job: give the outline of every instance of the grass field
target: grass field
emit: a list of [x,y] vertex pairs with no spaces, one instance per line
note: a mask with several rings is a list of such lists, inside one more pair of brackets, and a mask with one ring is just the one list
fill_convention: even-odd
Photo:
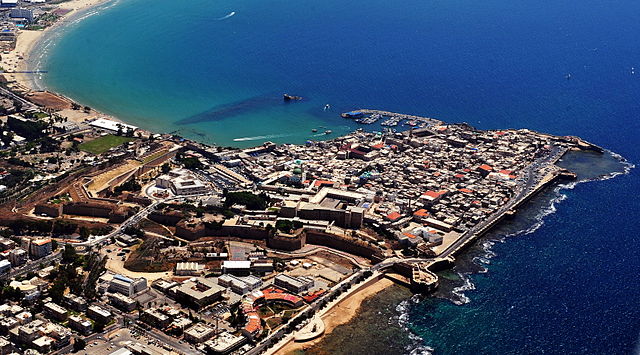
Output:
[[136,138],[127,137],[112,135],[106,135],[90,141],[81,144],[77,147],[83,151],[98,155],[108,150],[113,147],[115,147],[127,142],[134,140]]

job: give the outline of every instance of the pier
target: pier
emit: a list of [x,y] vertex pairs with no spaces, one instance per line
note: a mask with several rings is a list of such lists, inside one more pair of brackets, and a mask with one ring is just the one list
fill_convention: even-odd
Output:
[[404,121],[410,125],[419,127],[432,126],[443,124],[442,121],[432,118],[407,114],[396,113],[394,112],[370,109],[360,109],[344,113],[340,116],[347,118],[354,119],[357,123],[364,124],[372,124],[383,118],[384,120],[380,125],[390,127],[394,127]]

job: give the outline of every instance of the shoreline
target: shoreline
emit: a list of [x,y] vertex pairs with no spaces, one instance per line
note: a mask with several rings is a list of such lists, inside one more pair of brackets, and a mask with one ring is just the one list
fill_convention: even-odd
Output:
[[[31,62],[34,58],[34,50],[50,36],[55,34],[76,19],[91,10],[114,0],[72,0],[53,5],[51,12],[60,9],[71,10],[64,14],[52,25],[42,30],[25,30],[21,29],[17,31],[15,48],[8,53],[2,54],[0,61],[0,66],[6,70],[13,71],[22,71],[35,70]],[[57,97],[62,101],[80,103],[75,100],[60,93],[44,89],[38,86],[33,74],[21,73],[2,73],[8,83],[7,87],[12,91],[28,96],[33,93],[40,92],[45,92]],[[74,122],[81,123],[89,119],[104,117],[120,122],[125,122],[116,117],[92,109],[88,114],[80,110],[64,109],[56,112]]]
[[360,289],[338,303],[320,317],[324,323],[325,327],[324,333],[320,336],[312,340],[305,342],[298,342],[291,340],[279,348],[270,349],[270,352],[275,352],[287,355],[319,344],[339,326],[349,323],[358,315],[364,302],[389,287],[396,285],[393,281],[385,277],[382,277],[374,282]]

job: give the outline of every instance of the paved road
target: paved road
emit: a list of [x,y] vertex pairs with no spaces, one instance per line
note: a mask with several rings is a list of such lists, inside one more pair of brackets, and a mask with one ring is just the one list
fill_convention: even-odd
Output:
[[48,264],[54,261],[61,259],[62,255],[62,250],[57,251],[57,252],[36,260],[31,261],[21,267],[12,269],[11,271],[3,275],[0,275],[0,279],[10,279],[16,277],[21,276],[30,272],[35,272],[38,270],[43,269],[39,266],[42,264]]

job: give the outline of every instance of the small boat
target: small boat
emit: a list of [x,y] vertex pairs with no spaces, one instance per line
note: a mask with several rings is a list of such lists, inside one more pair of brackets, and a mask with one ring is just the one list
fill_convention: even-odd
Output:
[[302,100],[302,97],[293,95],[290,95],[285,93],[284,95],[283,93],[283,100],[286,101],[298,101]]
[[331,106],[328,104],[325,105],[323,110],[325,111],[329,109],[330,109]]
[[332,131],[330,130],[326,130],[325,133],[326,134],[328,135],[332,133]]
[[570,80],[572,77],[572,76],[570,73],[565,75],[566,80]]
[[314,127],[311,131],[315,133],[315,132],[319,131],[315,128]]

